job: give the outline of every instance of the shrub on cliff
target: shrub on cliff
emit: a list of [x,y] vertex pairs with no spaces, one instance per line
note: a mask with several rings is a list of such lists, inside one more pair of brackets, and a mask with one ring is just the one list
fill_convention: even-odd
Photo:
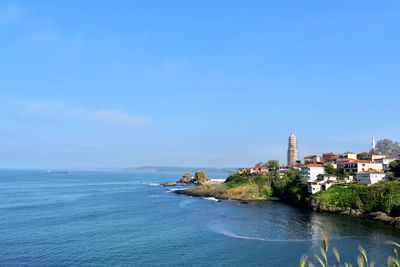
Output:
[[389,182],[383,182],[369,186],[356,184],[350,185],[337,185],[332,187],[326,191],[322,191],[311,197],[314,199],[322,201],[329,204],[342,207],[349,207],[354,209],[358,209],[364,212],[373,212],[380,211],[385,212],[394,216],[399,216],[400,212],[400,181],[391,181]]
[[231,188],[240,186],[250,183],[250,178],[251,180],[252,176],[244,174],[235,173],[228,177],[224,183],[228,188]]

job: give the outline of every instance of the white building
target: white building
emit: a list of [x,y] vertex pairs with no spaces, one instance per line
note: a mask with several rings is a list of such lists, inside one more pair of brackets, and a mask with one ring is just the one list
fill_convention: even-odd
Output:
[[327,190],[337,182],[329,181],[315,181],[313,182],[309,182],[307,183],[308,189],[308,193],[314,194],[319,192],[323,190]]
[[369,172],[358,172],[356,175],[356,177],[357,183],[369,185],[377,183],[381,181],[386,181],[385,173],[381,172],[371,171],[367,171]]
[[378,159],[374,161],[377,163],[378,163],[382,164],[383,168],[383,171],[386,172],[390,170],[390,166],[389,166],[391,162],[397,160],[393,158],[381,158],[383,159]]
[[337,178],[335,175],[327,174],[320,174],[318,175],[317,176],[317,180],[315,181],[311,181],[307,183],[308,187],[308,193],[314,194],[319,192],[322,190],[328,190],[331,186],[337,182]]
[[320,174],[317,176],[317,180],[320,181],[326,181],[335,182],[337,181],[337,177],[336,175],[328,174]]
[[357,160],[357,154],[352,152],[346,152],[344,153],[339,155],[339,158],[342,159],[350,159]]
[[314,194],[319,192],[321,191],[321,187],[322,187],[320,183],[316,182],[309,182],[308,185],[308,193]]
[[359,160],[347,159],[337,160],[337,169],[345,171],[351,174],[354,174],[360,172],[365,172],[371,170],[377,171],[379,172],[383,170],[383,164],[381,163],[372,162],[368,160]]
[[325,174],[325,170],[323,165],[317,164],[309,164],[301,166],[301,170],[300,173],[301,181],[303,184],[307,184],[309,182],[313,182],[317,180],[318,179],[318,175],[323,174]]

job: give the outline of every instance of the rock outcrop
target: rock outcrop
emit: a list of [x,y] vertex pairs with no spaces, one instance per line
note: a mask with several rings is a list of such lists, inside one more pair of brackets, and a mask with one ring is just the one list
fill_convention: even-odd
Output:
[[227,188],[224,184],[210,185],[200,185],[189,189],[181,190],[174,191],[174,193],[193,196],[202,197],[213,197],[217,199],[221,199],[243,201],[259,201],[266,200],[266,197],[261,194],[257,185],[253,184],[254,185],[246,185],[233,188]]
[[381,211],[376,212],[366,213],[361,210],[357,209],[353,209],[349,207],[340,207],[330,204],[319,201],[313,200],[310,204],[312,210],[319,212],[326,212],[339,214],[348,215],[355,217],[363,217],[373,219],[395,227],[400,229],[400,217],[392,217],[388,214],[384,212],[379,212]]
[[196,184],[201,185],[205,182],[209,180],[209,178],[208,178],[206,173],[203,171],[197,171],[195,174],[194,181],[192,181]]
[[361,210],[349,208],[350,207],[340,207],[330,204],[316,200],[312,200],[310,204],[311,208],[315,211],[320,212],[327,212],[339,214],[350,215],[356,217],[362,217],[364,214]]
[[165,182],[167,183],[162,183],[161,186],[177,186],[177,183],[175,182]]
[[184,175],[182,177],[178,182],[179,183],[187,184],[188,183],[193,183],[194,181],[194,177],[191,177],[193,176],[189,173],[184,173]]

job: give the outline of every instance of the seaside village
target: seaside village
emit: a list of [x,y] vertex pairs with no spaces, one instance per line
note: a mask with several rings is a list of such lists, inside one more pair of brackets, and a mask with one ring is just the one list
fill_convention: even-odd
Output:
[[[348,152],[341,154],[335,154],[331,152],[324,153],[321,155],[310,155],[304,157],[303,165],[300,160],[297,145],[297,138],[293,132],[289,137],[287,157],[287,165],[283,165],[279,167],[279,176],[283,176],[286,171],[293,168],[300,170],[301,183],[308,185],[308,192],[314,194],[322,190],[326,190],[336,183],[356,183],[369,185],[383,181],[387,181],[386,173],[389,171],[389,164],[393,161],[400,159],[400,155],[387,156],[376,153],[376,143],[374,135],[372,138],[370,151],[363,159],[359,159],[357,153]],[[239,173],[254,174],[266,174],[271,171],[264,165],[239,169]],[[343,179],[339,179],[335,174],[330,174],[325,171],[328,164],[331,169],[344,174]]]

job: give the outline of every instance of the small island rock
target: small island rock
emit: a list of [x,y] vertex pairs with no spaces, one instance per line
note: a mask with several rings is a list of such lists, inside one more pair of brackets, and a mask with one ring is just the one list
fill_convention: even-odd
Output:
[[163,183],[160,185],[165,186],[177,186],[177,183],[175,182],[165,182],[167,183]]
[[182,178],[177,182],[186,184],[189,183],[193,183],[194,181],[194,179],[190,173],[185,173],[182,177]]

